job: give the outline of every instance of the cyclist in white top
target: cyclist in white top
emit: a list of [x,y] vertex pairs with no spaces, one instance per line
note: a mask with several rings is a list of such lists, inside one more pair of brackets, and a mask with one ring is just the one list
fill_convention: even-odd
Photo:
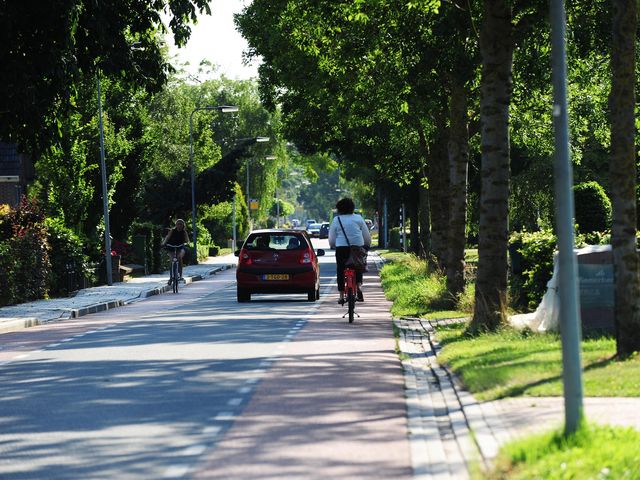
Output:
[[[338,215],[334,217],[329,229],[328,236],[330,247],[336,251],[337,278],[340,297],[339,303],[344,303],[344,277],[345,263],[350,254],[350,250],[349,245],[370,248],[371,242],[371,238],[369,230],[365,222],[360,215],[354,214],[355,206],[353,200],[349,198],[343,198],[337,202],[336,207]],[[358,285],[357,300],[363,302],[363,295],[361,289],[364,275],[360,272],[356,274],[356,280]]]

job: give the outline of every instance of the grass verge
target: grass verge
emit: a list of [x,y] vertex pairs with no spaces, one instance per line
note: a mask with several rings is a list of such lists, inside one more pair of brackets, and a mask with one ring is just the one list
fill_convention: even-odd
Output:
[[515,480],[543,479],[548,480],[581,479],[640,479],[640,432],[630,429],[594,425],[585,423],[574,435],[565,436],[559,431],[533,436],[510,444],[503,448],[494,464],[494,468],[481,478],[496,480],[506,479]]
[[433,318],[436,314],[441,318],[448,318],[467,317],[471,312],[467,309],[452,309],[455,303],[447,291],[444,276],[440,273],[430,268],[424,259],[419,259],[415,255],[398,252],[381,252],[387,263],[382,267],[381,278],[383,288],[388,299],[393,302],[391,314],[397,317],[404,316],[422,316],[428,314]]
[[[552,334],[534,334],[507,329],[494,333],[488,333],[473,337],[466,334],[464,323],[437,327],[437,337],[442,347],[439,357],[440,361],[447,364],[462,380],[467,388],[480,400],[490,400],[514,396],[559,396],[563,395],[561,346],[559,336]],[[615,359],[615,341],[612,337],[582,340],[583,381],[585,396],[604,396],[635,397],[640,396],[640,356],[636,355],[622,361]]]

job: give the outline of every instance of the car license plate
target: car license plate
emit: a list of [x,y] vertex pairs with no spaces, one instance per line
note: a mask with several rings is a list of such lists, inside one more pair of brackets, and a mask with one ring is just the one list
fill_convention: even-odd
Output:
[[263,280],[277,280],[275,281],[289,280],[289,274],[266,274],[262,276]]

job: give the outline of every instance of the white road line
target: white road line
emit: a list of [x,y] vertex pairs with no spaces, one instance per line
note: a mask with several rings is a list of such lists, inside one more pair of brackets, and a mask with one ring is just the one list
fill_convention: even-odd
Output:
[[203,429],[203,435],[208,436],[215,436],[219,434],[221,432],[222,428],[221,426],[208,426]]
[[68,339],[64,339],[60,342],[65,343],[73,340],[73,338],[66,338]]
[[232,412],[219,412],[214,418],[214,420],[218,421],[222,421],[233,420],[234,418],[234,413]]
[[54,348],[60,346],[60,343],[55,343],[51,344],[50,344],[45,348]]
[[164,473],[163,478],[181,478],[185,476],[189,471],[189,467],[186,466],[175,465],[168,468]]
[[249,384],[257,383],[259,380],[260,379],[256,377],[245,380],[247,381],[245,382]]
[[29,357],[30,354],[21,354],[19,355],[15,357],[14,356],[14,360],[24,359],[28,357]]
[[247,386],[240,388],[238,391],[239,394],[246,394],[250,392],[251,392],[252,388]]
[[242,398],[231,398],[227,403],[228,406],[239,406],[242,402]]
[[197,444],[189,447],[184,450],[183,449],[182,455],[187,456],[197,456],[202,454],[206,450],[206,446],[202,444]]

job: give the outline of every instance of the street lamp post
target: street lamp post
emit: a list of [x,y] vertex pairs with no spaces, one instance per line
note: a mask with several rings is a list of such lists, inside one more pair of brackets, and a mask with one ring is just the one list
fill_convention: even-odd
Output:
[[198,264],[197,253],[197,238],[196,215],[195,186],[195,171],[193,159],[193,116],[197,111],[208,110],[215,110],[224,113],[229,113],[236,112],[240,109],[236,106],[223,105],[221,106],[209,106],[197,107],[190,113],[190,161],[191,183],[192,217],[192,232],[194,256],[194,264]]
[[[240,144],[242,146],[249,145],[255,143],[262,143],[267,142],[271,139],[268,137],[250,137],[246,138],[240,138],[236,140],[236,145]],[[233,232],[232,234],[233,250],[235,251],[236,247],[237,235],[236,208],[236,204],[237,198],[234,192],[233,203],[233,224],[232,228]],[[248,160],[246,166],[247,173],[247,177],[246,198],[247,206],[249,207],[249,185]],[[250,219],[250,207],[248,209],[248,214]]]

